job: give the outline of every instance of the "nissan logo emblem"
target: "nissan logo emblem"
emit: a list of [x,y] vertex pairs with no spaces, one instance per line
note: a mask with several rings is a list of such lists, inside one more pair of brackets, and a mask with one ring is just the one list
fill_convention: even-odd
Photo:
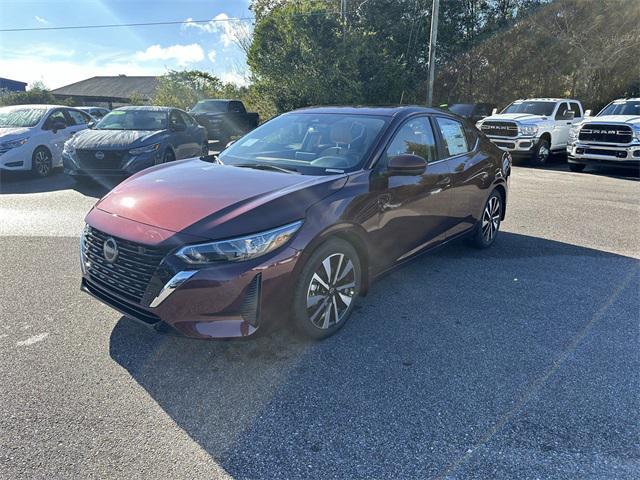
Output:
[[118,247],[116,241],[110,237],[104,242],[103,249],[103,255],[106,261],[110,263],[114,263],[117,259],[118,255]]
[[101,151],[97,151],[95,154],[95,158],[99,160],[105,159],[104,158],[105,154]]

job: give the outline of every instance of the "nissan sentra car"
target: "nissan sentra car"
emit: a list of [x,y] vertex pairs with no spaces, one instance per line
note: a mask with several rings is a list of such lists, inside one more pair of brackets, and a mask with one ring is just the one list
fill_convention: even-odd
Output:
[[327,107],[298,110],[270,120],[221,152],[217,164],[191,159],[153,167],[126,180],[100,200],[88,214],[81,240],[82,289],[120,312],[155,328],[197,338],[245,337],[282,322],[308,337],[319,339],[331,335],[346,323],[359,296],[364,295],[375,278],[420,254],[464,235],[480,249],[493,245],[506,211],[511,163],[510,153],[501,151],[470,124],[448,112],[418,107],[378,108]]
[[112,176],[119,177],[128,176],[151,166],[176,160],[208,154],[208,143],[205,130],[187,113],[178,109],[166,107],[133,106],[119,108],[108,113],[90,129],[78,133],[66,142],[62,153],[65,173],[80,180],[90,178]]

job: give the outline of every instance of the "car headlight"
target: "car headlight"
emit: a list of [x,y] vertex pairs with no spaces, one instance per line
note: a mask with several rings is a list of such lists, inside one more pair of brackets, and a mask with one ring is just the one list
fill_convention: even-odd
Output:
[[75,153],[75,145],[72,143],[74,142],[70,140],[64,143],[63,152],[71,155]]
[[483,122],[481,121],[477,121],[479,122],[476,122],[475,127],[476,125],[476,128],[480,130]]
[[538,130],[538,126],[536,125],[519,125],[519,131],[521,135],[526,136],[535,136]]
[[635,128],[634,126],[634,131],[635,137],[639,142],[640,140],[640,128]]
[[580,127],[578,126],[572,126],[569,132],[568,139],[569,142],[575,141],[577,138],[579,133]]
[[272,251],[286,243],[302,225],[302,220],[278,228],[247,236],[238,238],[182,247],[174,254],[191,265],[203,265],[221,261],[242,261],[255,258]]
[[29,137],[24,137],[22,138],[5,142],[4,142],[0,145],[6,150],[19,147],[27,143]]
[[129,150],[130,155],[138,155],[148,153],[152,153],[158,151],[160,147],[160,143],[156,143],[156,144],[141,147]]

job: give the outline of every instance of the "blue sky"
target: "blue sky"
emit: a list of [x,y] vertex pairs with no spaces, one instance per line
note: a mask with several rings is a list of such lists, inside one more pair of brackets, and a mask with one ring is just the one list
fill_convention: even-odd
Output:
[[[246,82],[246,59],[244,53],[235,40],[238,36],[245,36],[251,28],[251,21],[214,21],[200,24],[50,31],[0,32],[0,76],[26,82],[43,81],[48,88],[55,88],[96,75],[159,75],[170,69],[199,69],[209,71],[224,80],[240,84]],[[249,17],[248,0],[0,0],[0,28],[32,28],[77,25],[111,24],[170,21],[202,20]]]

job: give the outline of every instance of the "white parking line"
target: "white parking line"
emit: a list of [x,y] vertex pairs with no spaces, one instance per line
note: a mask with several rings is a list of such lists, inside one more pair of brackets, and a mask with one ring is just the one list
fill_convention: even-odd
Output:
[[19,341],[15,344],[18,346],[26,346],[34,344],[43,340],[47,337],[48,337],[49,333],[43,333],[31,337],[27,339],[22,341]]

